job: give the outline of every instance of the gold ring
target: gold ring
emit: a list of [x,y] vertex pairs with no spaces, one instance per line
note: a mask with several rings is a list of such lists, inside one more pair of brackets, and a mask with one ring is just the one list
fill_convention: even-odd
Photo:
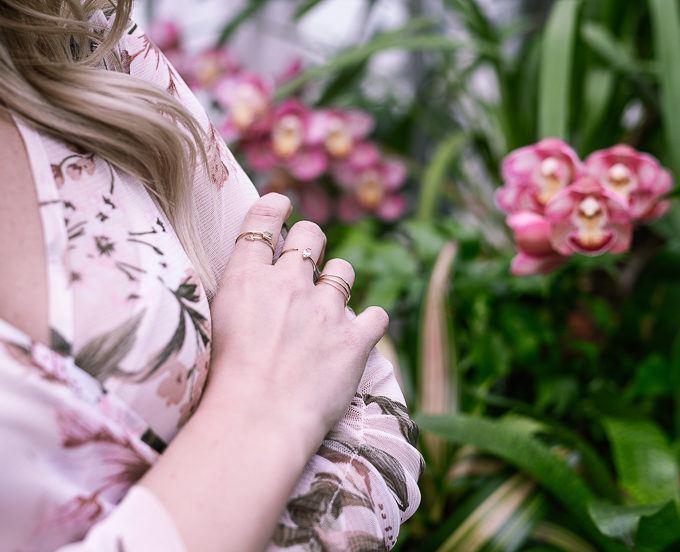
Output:
[[272,242],[273,233],[266,231],[249,231],[241,233],[236,239],[235,242],[236,244],[241,238],[245,238],[248,241],[258,241],[264,243],[269,246],[273,255],[275,252],[275,248]]
[[[309,260],[313,266],[313,283],[317,284],[316,283],[321,275],[320,270],[311,256],[312,254],[312,249],[308,247],[302,253],[303,259]],[[279,258],[285,254],[292,251],[299,251],[299,248],[293,248],[282,251]]]
[[345,299],[345,306],[347,306],[351,297],[351,288],[345,279],[340,276],[335,274],[325,273],[320,276],[315,284],[324,283],[330,285],[341,292]]

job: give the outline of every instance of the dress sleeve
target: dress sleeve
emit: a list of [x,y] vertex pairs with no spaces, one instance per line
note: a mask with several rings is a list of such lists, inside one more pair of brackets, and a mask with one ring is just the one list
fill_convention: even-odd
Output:
[[161,550],[165,552],[188,552],[174,522],[163,505],[152,492],[142,486],[134,486],[128,492],[124,499],[107,518],[93,526],[82,541],[61,547],[56,552],[148,552],[152,550]]

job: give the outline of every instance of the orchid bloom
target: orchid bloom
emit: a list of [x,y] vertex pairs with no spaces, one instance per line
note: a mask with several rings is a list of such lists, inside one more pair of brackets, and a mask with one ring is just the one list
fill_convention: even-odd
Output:
[[149,35],[157,46],[165,53],[172,50],[177,50],[181,48],[181,34],[178,26],[173,21],[157,21],[150,27]]
[[577,252],[591,257],[605,252],[620,253],[628,250],[631,242],[632,226],[627,203],[619,194],[602,188],[595,180],[589,177],[582,177],[572,185],[558,193],[546,206],[545,211],[546,218],[551,222],[551,242],[554,249],[565,256]]
[[669,201],[659,201],[660,196],[667,192],[672,186],[673,179],[669,172],[662,168],[654,157],[637,151],[626,145],[620,144],[611,148],[595,152],[586,159],[584,165],[585,171],[596,180],[603,188],[621,196],[629,205],[632,218],[637,221],[648,221],[661,216],[669,209],[670,205]]
[[537,144],[517,149],[508,155],[502,164],[502,176],[505,183],[495,194],[495,200],[499,208],[508,213],[524,210],[530,210],[542,213],[547,203],[562,190],[571,184],[581,171],[581,164],[575,151],[565,143],[555,138],[546,138]]
[[233,62],[229,53],[226,48],[214,48],[202,52],[194,59],[187,77],[188,84],[193,87],[202,88],[208,88],[214,85],[226,74],[236,72],[237,68]]
[[325,190],[314,181],[303,181],[299,180],[286,170],[281,168],[276,168],[269,173],[258,187],[262,193],[275,192],[291,196],[294,203],[301,211],[306,218],[320,224],[327,222],[331,216],[332,210],[331,199]]
[[511,265],[511,273],[518,276],[549,273],[556,269],[565,261],[566,257],[555,250],[550,240],[551,230],[551,223],[543,216],[531,211],[519,211],[508,216],[507,223],[513,230],[518,253],[513,259]]
[[273,90],[272,85],[264,80],[254,75],[243,73],[236,76],[227,76],[220,80],[215,89],[215,99],[226,112],[226,119],[220,130],[225,140],[232,141],[254,132],[266,132],[266,117],[270,107]]
[[354,220],[358,218],[367,211],[373,211],[382,219],[388,221],[396,220],[403,214],[407,206],[405,198],[396,192],[404,183],[407,177],[407,166],[401,159],[395,158],[381,159],[376,146],[369,143],[364,143],[357,146],[348,160],[338,165],[335,171],[335,175],[339,183],[350,193],[341,199],[339,210],[340,218],[347,221]]
[[314,143],[323,144],[328,154],[332,157],[338,159],[346,158],[353,150],[355,145],[366,138],[374,126],[374,119],[368,114],[361,111],[321,110],[313,114],[310,135],[310,140]]
[[257,170],[267,171],[277,166],[286,168],[297,178],[304,181],[316,179],[328,169],[328,159],[322,147],[309,142],[309,127],[311,115],[308,109],[295,99],[289,99],[272,110],[268,118],[269,132],[261,136],[245,141],[242,146],[252,167]]

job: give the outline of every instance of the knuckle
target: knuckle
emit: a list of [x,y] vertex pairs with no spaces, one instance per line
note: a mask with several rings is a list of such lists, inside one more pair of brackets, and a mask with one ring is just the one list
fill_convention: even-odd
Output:
[[282,212],[279,208],[275,206],[262,203],[257,203],[252,206],[250,210],[250,215],[257,218],[274,222],[279,220],[283,218]]
[[371,307],[374,316],[376,329],[380,330],[383,333],[387,331],[389,324],[389,316],[385,310],[380,307]]
[[298,221],[293,227],[299,230],[302,230],[320,238],[325,239],[325,235],[321,228],[316,224],[310,221]]
[[334,270],[337,270],[349,276],[353,279],[355,278],[355,272],[352,265],[347,261],[343,259],[336,258],[331,260],[326,263],[327,267],[330,263]]

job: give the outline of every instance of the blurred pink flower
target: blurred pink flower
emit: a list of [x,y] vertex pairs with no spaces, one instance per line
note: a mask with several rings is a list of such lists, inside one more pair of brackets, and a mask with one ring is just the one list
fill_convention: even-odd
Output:
[[320,224],[327,222],[330,218],[332,211],[331,199],[326,191],[315,181],[302,181],[296,178],[286,170],[281,168],[276,168],[268,175],[264,184],[258,187],[262,193],[276,192],[289,195],[295,204],[306,218]]
[[239,70],[238,66],[234,63],[228,50],[223,47],[215,47],[201,52],[190,60],[185,65],[185,70],[182,75],[190,86],[194,88],[211,88],[224,76],[233,73],[237,73]]
[[268,118],[270,129],[268,133],[256,138],[244,141],[242,147],[245,152],[249,162],[255,170],[267,171],[277,166],[286,168],[297,178],[301,180],[312,180],[318,177],[328,169],[328,159],[322,146],[310,144],[309,137],[311,111],[295,99],[290,99],[272,109]]
[[268,131],[267,117],[271,102],[273,91],[273,85],[255,75],[247,73],[242,73],[234,75],[228,75],[222,78],[215,87],[215,99],[226,113],[226,119],[219,130],[226,141],[236,140],[250,133],[262,133]]
[[598,255],[605,252],[620,253],[628,250],[631,242],[632,227],[628,206],[620,194],[603,189],[593,178],[583,177],[556,195],[545,207],[546,218],[551,222],[551,242],[554,249],[565,256],[577,252],[591,256]]
[[158,20],[152,24],[149,32],[149,36],[158,47],[167,55],[168,51],[177,50],[181,48],[181,34],[178,26],[173,21],[163,20]]
[[403,215],[407,207],[407,203],[404,197],[396,192],[404,183],[407,177],[407,167],[405,162],[397,157],[381,159],[376,147],[372,144],[362,144],[356,148],[354,153],[344,162],[338,164],[335,168],[334,174],[339,184],[349,193],[341,199],[339,207],[339,217],[343,220],[349,222],[358,218],[367,211],[375,212],[377,216],[384,220],[389,221],[395,220]]
[[314,183],[310,182],[303,186],[298,190],[300,209],[305,217],[317,223],[321,224],[327,222],[330,217],[332,209],[330,197],[323,188]]
[[543,216],[531,211],[518,211],[507,217],[507,224],[513,229],[515,241],[518,249],[518,254],[513,258],[511,266],[511,273],[518,276],[549,273],[556,269],[565,261],[566,257],[555,250],[552,245],[550,239],[551,223]]
[[577,178],[581,170],[581,163],[575,151],[567,144],[556,138],[547,138],[536,144],[518,149],[510,153],[504,160],[501,171],[504,185],[495,192],[495,200],[499,208],[508,213],[523,210],[531,210],[542,213],[547,202]]
[[672,186],[673,180],[671,174],[660,166],[658,162],[653,156],[639,152],[626,145],[620,144],[611,148],[594,152],[585,161],[584,166],[587,173],[595,179],[603,188],[619,195],[629,204],[631,216],[636,221],[648,221],[663,215],[671,205],[668,201],[659,201],[660,196],[669,191]]
[[310,142],[317,144],[322,144],[330,156],[337,159],[345,158],[353,151],[355,144],[365,139],[374,127],[374,118],[367,113],[356,110],[334,110],[328,109],[314,112],[310,123]]

